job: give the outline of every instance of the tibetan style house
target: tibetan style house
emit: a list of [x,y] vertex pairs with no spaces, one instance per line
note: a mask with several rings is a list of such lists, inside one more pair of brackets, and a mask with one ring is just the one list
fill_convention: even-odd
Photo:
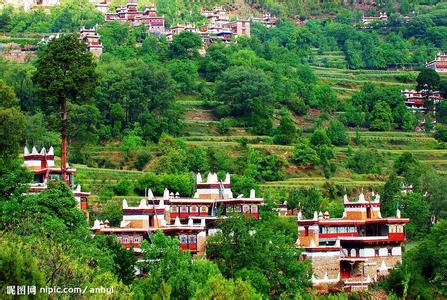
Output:
[[447,54],[445,53],[438,53],[434,60],[426,63],[426,67],[429,68],[430,68],[440,73],[447,73]]
[[[39,151],[33,146],[31,153],[26,146],[24,149],[24,165],[26,168],[34,173],[34,178],[33,182],[30,186],[30,193],[37,193],[47,189],[49,181],[54,180],[61,180],[62,176],[61,175],[62,171],[60,167],[55,167],[54,152],[53,146],[47,150],[43,148]],[[90,193],[81,191],[81,186],[74,183],[74,174],[76,173],[76,169],[67,167],[65,170],[66,172],[66,182],[72,189],[74,197],[78,203],[78,207],[84,211],[87,211],[87,200]]]
[[144,8],[144,10],[139,10],[137,4],[135,0],[129,0],[126,6],[123,6],[116,8],[115,12],[105,13],[105,21],[109,22],[110,21],[128,22],[130,24],[137,26],[143,24],[147,27],[148,31],[155,33],[165,33],[165,21],[164,16],[158,16],[156,8],[152,6]]
[[259,206],[263,205],[263,198],[257,198],[253,189],[248,198],[241,195],[234,198],[231,189],[230,177],[228,173],[224,181],[219,181],[216,174],[209,173],[206,181],[202,180],[200,172],[197,176],[197,190],[192,198],[181,197],[178,193],[169,192],[166,188],[162,197],[154,197],[150,189],[147,197],[141,200],[138,206],[130,207],[125,199],[122,203],[123,219],[119,227],[111,228],[107,220],[103,222],[96,220],[92,229],[95,234],[115,234],[117,239],[124,247],[133,248],[136,252],[140,252],[140,243],[150,236],[153,231],[160,230],[166,235],[178,237],[181,249],[196,254],[202,254],[205,250],[205,242],[208,236],[216,232],[216,223],[226,218],[229,213],[242,213],[247,217],[259,219]]
[[396,217],[382,218],[380,208],[380,197],[372,193],[370,199],[365,199],[365,195],[361,193],[356,201],[349,201],[346,195],[344,199],[344,212],[342,218],[330,218],[329,213],[315,212],[312,219],[303,219],[300,211],[298,215],[298,232],[297,247],[303,247],[302,258],[310,260],[312,268],[312,283],[316,288],[325,289],[332,285],[341,285],[347,290],[353,290],[366,289],[369,284],[388,274],[391,269],[402,259],[402,243],[406,240],[404,228],[410,219],[401,218],[399,209]]

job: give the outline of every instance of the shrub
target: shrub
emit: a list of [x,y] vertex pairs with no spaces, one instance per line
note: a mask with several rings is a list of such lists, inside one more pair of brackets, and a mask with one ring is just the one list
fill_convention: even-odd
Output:
[[132,183],[126,178],[125,178],[121,180],[113,187],[113,191],[114,191],[116,195],[123,196],[125,196],[129,195],[132,189]]
[[381,168],[380,164],[382,160],[381,155],[375,150],[370,150],[362,148],[360,149],[352,155],[349,156],[347,162],[347,166],[354,171],[361,174],[372,173],[381,174]]
[[142,171],[146,165],[151,159],[151,153],[146,149],[144,149],[137,152],[136,159],[134,163],[134,167],[138,170]]
[[219,122],[217,126],[219,133],[224,134],[228,134],[230,131],[232,126],[234,126],[233,123],[234,123],[232,119],[228,118],[222,118]]
[[113,197],[114,193],[113,192],[110,188],[106,187],[103,187],[99,192],[99,198],[100,202],[105,202],[109,200]]

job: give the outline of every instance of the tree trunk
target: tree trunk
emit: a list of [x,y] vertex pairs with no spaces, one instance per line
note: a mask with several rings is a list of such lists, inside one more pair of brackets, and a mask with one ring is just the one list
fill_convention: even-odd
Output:
[[63,99],[61,106],[61,116],[62,128],[61,137],[62,141],[61,148],[61,173],[62,181],[67,182],[66,170],[67,164],[67,100]]

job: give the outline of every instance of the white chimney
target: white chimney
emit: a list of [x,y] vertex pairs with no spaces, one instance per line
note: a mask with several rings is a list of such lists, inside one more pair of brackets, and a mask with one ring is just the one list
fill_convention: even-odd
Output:
[[94,222],[94,224],[92,228],[94,230],[100,229],[100,222],[97,218]]
[[196,182],[198,183],[202,183],[202,178],[200,173],[201,172],[197,173],[196,178]]
[[124,199],[123,202],[122,207],[123,205],[123,209],[128,208],[128,204],[126,199]]
[[139,206],[141,208],[146,208],[147,207],[147,203],[146,199],[142,198],[144,199],[141,199]]
[[226,175],[224,183],[229,183],[227,184],[231,183],[230,178],[230,174],[228,173],[226,173]]
[[154,200],[154,196],[152,191],[150,188],[148,191],[148,195],[147,196],[148,200]]
[[163,199],[165,200],[169,200],[169,191],[166,187],[163,194]]
[[255,199],[256,197],[255,191],[256,190],[252,189],[250,191],[250,197],[248,198],[252,199]]

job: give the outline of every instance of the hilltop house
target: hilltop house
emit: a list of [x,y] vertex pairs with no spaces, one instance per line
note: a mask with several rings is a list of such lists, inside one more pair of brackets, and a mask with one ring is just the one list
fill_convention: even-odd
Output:
[[139,25],[144,24],[150,32],[159,34],[165,32],[165,21],[164,16],[158,16],[156,8],[153,6],[147,7],[143,10],[138,10],[137,4],[135,0],[129,0],[126,6],[121,6],[116,8],[115,12],[107,13],[105,15],[105,21],[109,22],[112,21],[127,22],[135,26]]
[[212,43],[212,42],[221,41],[225,43],[229,43],[233,37],[246,36],[250,37],[250,21],[241,19],[231,20],[230,16],[227,11],[219,7],[212,10],[203,10],[202,15],[207,18],[208,22],[207,24],[202,26],[199,30],[190,24],[178,24],[167,30],[166,36],[168,41],[171,41],[175,35],[180,33],[184,30],[197,33],[202,39],[204,45],[206,46]]
[[125,199],[122,206],[123,218],[119,227],[110,227],[108,221],[95,221],[92,230],[95,234],[115,234],[117,239],[124,247],[132,248],[137,252],[141,252],[140,245],[143,240],[148,239],[152,232],[159,230],[167,235],[178,237],[180,242],[180,246],[183,251],[188,251],[194,254],[203,254],[205,250],[205,242],[207,237],[218,231],[215,227],[216,223],[226,218],[229,213],[242,213],[247,217],[259,219],[259,206],[263,205],[263,198],[257,198],[253,189],[248,198],[240,195],[235,198],[231,190],[230,176],[228,173],[224,181],[218,181],[217,174],[209,173],[206,181],[202,180],[200,172],[197,176],[196,191],[193,197],[183,197],[166,189],[162,197],[154,197],[150,189],[146,198],[142,199],[139,206],[130,207]]
[[391,269],[402,259],[402,243],[406,240],[404,228],[410,219],[402,218],[398,209],[395,217],[382,218],[380,207],[380,199],[379,195],[372,193],[368,200],[362,192],[356,200],[350,202],[347,196],[344,197],[344,212],[342,218],[331,218],[328,212],[314,212],[313,219],[303,219],[300,211],[298,215],[298,237],[296,245],[304,250],[301,257],[310,260],[312,268],[312,283],[314,287],[325,289],[332,285],[340,284],[347,290],[365,289],[371,283],[388,274]]

